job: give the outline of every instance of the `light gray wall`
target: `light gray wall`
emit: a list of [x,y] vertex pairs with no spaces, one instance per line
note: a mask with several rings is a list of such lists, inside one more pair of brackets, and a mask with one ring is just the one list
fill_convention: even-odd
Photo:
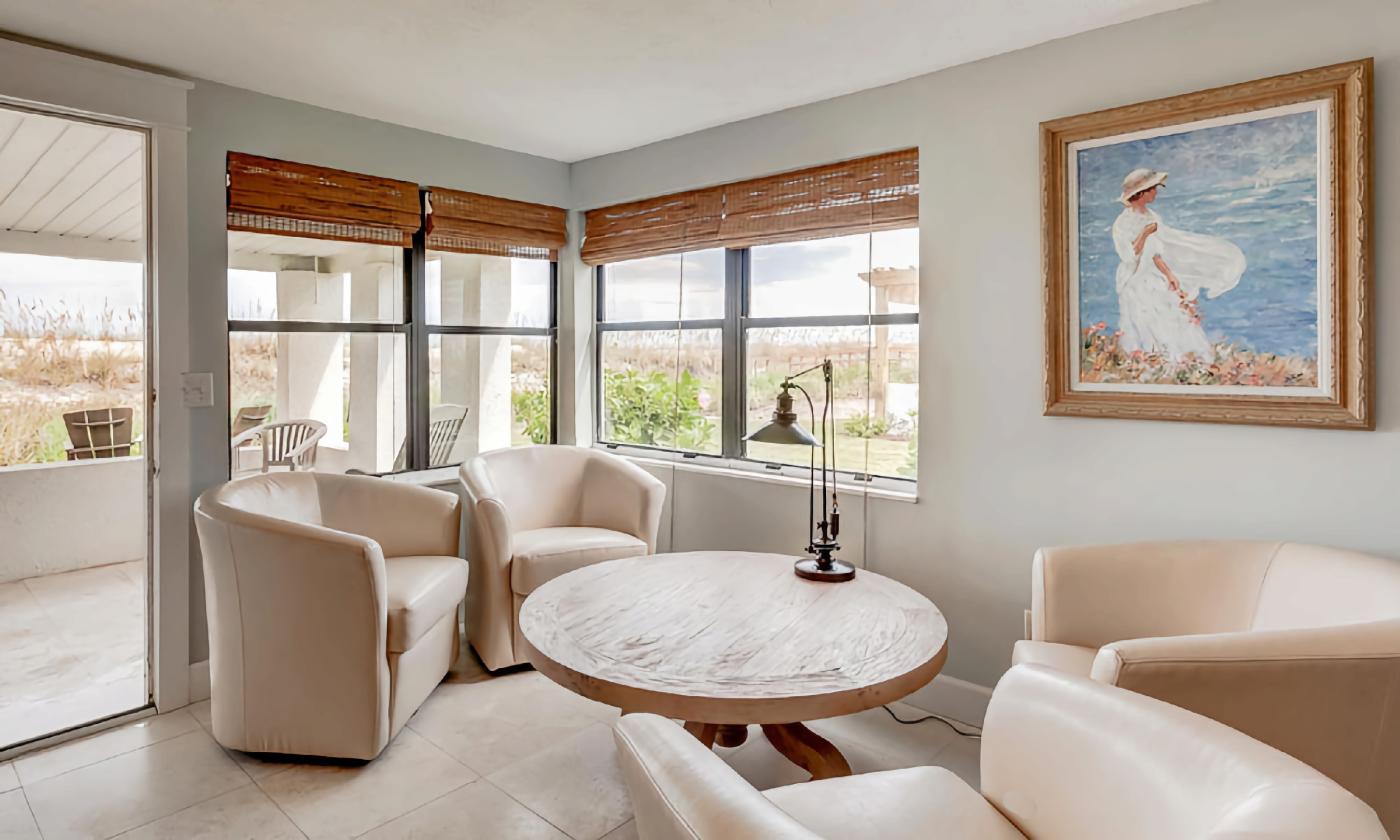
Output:
[[[322,165],[405,180],[567,207],[569,179],[567,164],[319,108],[199,80],[188,96],[189,158],[191,370],[214,372],[216,407],[192,410],[193,489],[196,493],[227,478],[228,371],[225,194],[225,159],[230,150]],[[208,651],[201,565],[194,557],[190,577],[190,661],[207,660]]]
[[[921,149],[921,497],[918,504],[871,500],[866,549],[869,565],[927,593],[945,610],[951,626],[949,675],[990,685],[1006,667],[1028,603],[1030,557],[1038,545],[1194,537],[1275,538],[1328,543],[1400,556],[1400,384],[1398,371],[1400,296],[1391,292],[1400,221],[1393,198],[1400,190],[1400,4],[1390,0],[1220,0],[924,76],[913,80],[578,163],[572,167],[572,207],[583,208],[914,145]],[[1379,429],[1369,433],[1042,417],[1042,329],[1037,124],[1043,120],[1368,56],[1376,57],[1374,250]],[[786,527],[788,551],[800,541],[802,525],[788,522],[802,491],[679,471],[672,479],[676,549],[776,545],[775,529]]]

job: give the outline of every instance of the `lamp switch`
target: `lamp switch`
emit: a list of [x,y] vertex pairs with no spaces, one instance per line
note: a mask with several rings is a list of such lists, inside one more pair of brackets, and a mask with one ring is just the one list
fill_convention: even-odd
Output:
[[186,408],[212,407],[214,403],[213,398],[213,383],[212,372],[184,372],[182,376],[182,395],[183,403]]

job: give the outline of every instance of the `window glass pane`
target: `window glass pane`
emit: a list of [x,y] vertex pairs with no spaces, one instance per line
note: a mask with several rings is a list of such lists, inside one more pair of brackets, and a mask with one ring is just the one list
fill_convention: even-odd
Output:
[[915,313],[919,312],[919,230],[915,228],[876,232],[871,237],[872,295],[871,308],[872,314]]
[[429,251],[426,255],[426,291],[427,323],[435,325],[544,328],[550,326],[551,265],[549,261],[498,256]]
[[870,306],[870,290],[863,276],[870,271],[870,235],[861,235],[759,246],[751,248],[749,314],[754,317],[783,317],[833,315],[866,315]]
[[[843,471],[866,472],[868,434],[882,428],[870,420],[868,365],[871,330],[865,326],[845,327],[797,327],[748,330],[746,338],[747,392],[746,435],[769,423],[784,376],[819,364],[828,357],[833,363],[833,403],[830,409],[835,418],[837,468]],[[811,396],[814,405],[810,408],[799,392],[794,394],[799,423],[820,441],[820,426],[824,403],[824,387],[820,371],[812,371],[796,380]],[[807,447],[746,442],[747,458],[807,467],[811,454]]]
[[648,321],[716,319],[724,317],[725,249],[709,249],[701,251],[632,260],[607,265],[604,269],[604,319],[608,321]]
[[228,317],[232,320],[269,320],[378,323],[403,323],[403,249],[390,246],[232,231],[228,235]]
[[429,462],[434,467],[455,464],[484,451],[534,443],[551,442],[550,338],[541,336],[432,335],[429,346],[429,381],[430,385]]
[[906,229],[753,247],[751,251],[749,314],[754,317],[782,317],[883,314],[918,311],[918,229]]
[[716,329],[694,330],[602,331],[603,412],[602,437],[607,442],[635,444],[719,455],[721,448],[721,332]]
[[[402,469],[405,464],[406,397],[404,376],[406,346],[403,334],[301,332],[297,333],[230,333],[230,402],[234,435],[265,422],[316,420],[327,428],[316,449],[314,466],[319,471],[342,472],[352,469],[373,473]],[[232,453],[234,476],[261,470],[261,447],[252,439]]]
[[[918,325],[866,327],[752,329],[747,332],[747,435],[770,422],[783,376],[819,364],[826,358],[832,359],[837,468],[843,471],[864,472],[889,477],[916,478],[918,386]],[[793,394],[800,424],[818,438],[825,388],[819,371],[813,371],[796,380],[812,395],[817,421],[800,393]],[[811,453],[804,447],[745,442],[747,458],[807,467]]]

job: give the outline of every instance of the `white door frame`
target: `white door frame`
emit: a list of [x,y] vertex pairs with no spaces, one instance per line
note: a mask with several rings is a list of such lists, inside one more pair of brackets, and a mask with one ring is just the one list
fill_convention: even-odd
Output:
[[139,128],[146,132],[148,169],[147,284],[147,385],[154,407],[147,424],[150,506],[150,684],[156,710],[164,712],[189,703],[189,579],[191,516],[190,417],[181,400],[181,374],[189,369],[190,347],[189,327],[186,94],[193,84],[182,80],[17,41],[0,39],[0,104]]

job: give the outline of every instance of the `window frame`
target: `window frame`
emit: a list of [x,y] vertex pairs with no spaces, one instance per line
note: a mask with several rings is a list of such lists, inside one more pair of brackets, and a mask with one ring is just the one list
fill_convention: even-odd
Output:
[[[725,249],[724,317],[715,319],[684,319],[657,321],[606,321],[607,263],[594,266],[595,315],[593,433],[597,444],[611,451],[654,457],[667,457],[714,466],[781,475],[806,476],[810,468],[748,457],[744,441],[747,398],[747,334],[752,329],[855,326],[864,327],[918,325],[920,312],[904,313],[798,316],[750,316],[751,247]],[[721,455],[608,440],[604,435],[604,400],[603,333],[619,331],[667,331],[690,329],[721,329]],[[879,475],[840,468],[837,475],[845,481],[906,492],[917,484],[917,477]]]
[[[406,425],[404,443],[406,463],[402,471],[375,474],[386,475],[455,467],[459,464],[431,465],[430,460],[429,422],[431,406],[429,351],[434,335],[521,336],[546,337],[549,341],[550,444],[558,442],[558,260],[549,260],[550,274],[548,327],[503,327],[432,325],[427,322],[426,231],[421,227],[413,236],[411,247],[403,249],[402,318],[401,322],[375,323],[367,322],[227,319],[228,338],[240,332],[303,333],[361,333],[400,334],[405,336]],[[232,355],[226,340],[226,376],[231,388]],[[232,428],[231,410],[227,419],[230,435]],[[227,290],[224,305],[227,313]],[[232,459],[228,468],[232,476]]]

